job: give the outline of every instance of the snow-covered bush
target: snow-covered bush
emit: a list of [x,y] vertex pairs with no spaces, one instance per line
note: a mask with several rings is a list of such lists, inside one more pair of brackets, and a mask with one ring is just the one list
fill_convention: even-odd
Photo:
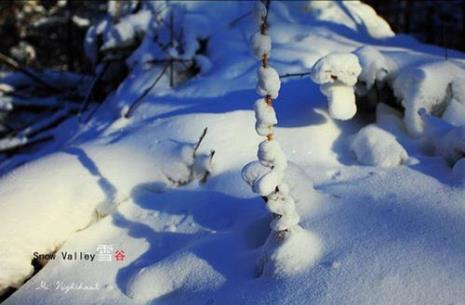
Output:
[[[412,136],[417,137],[424,136],[426,142],[430,142],[437,153],[453,164],[463,153],[463,128],[465,121],[465,70],[450,61],[432,61],[409,64],[395,61],[372,47],[364,46],[351,53],[333,53],[319,59],[312,68],[311,75],[313,81],[320,85],[320,89],[328,99],[329,112],[332,117],[338,119],[351,119],[357,111],[357,103],[371,110],[383,110],[387,107],[376,108],[386,102],[396,104],[403,113],[403,122],[401,127],[395,114],[395,121],[388,119],[391,128],[393,122],[397,130],[405,129]],[[361,163],[370,165],[391,166],[401,164],[408,155],[392,135],[377,127],[370,126],[361,130],[352,143],[351,148]],[[426,122],[430,125],[427,132],[424,132]]]
[[425,126],[425,136],[430,143],[432,144],[436,154],[443,156],[450,164],[453,164],[465,156],[465,125],[459,126],[454,126],[441,119],[428,114],[426,110],[422,108],[419,112],[419,114]]
[[[213,170],[213,158],[215,154],[215,150],[211,150],[209,154],[203,153],[199,155],[198,150],[207,133],[207,128],[205,128],[197,143],[187,143],[169,142],[172,144],[169,152],[170,156],[180,160],[180,162],[174,162],[170,163],[171,167],[164,170],[167,179],[176,187],[185,185],[195,180],[202,182],[206,182]],[[172,166],[173,164],[178,164],[174,169]]]
[[295,273],[314,262],[318,258],[320,246],[318,238],[304,231],[299,225],[300,218],[295,209],[295,203],[284,180],[285,171],[288,165],[286,157],[273,132],[273,127],[278,123],[272,100],[278,97],[281,83],[277,71],[269,65],[269,59],[271,48],[271,39],[268,34],[267,9],[262,2],[257,2],[255,15],[260,25],[260,31],[254,34],[251,41],[253,53],[261,62],[257,75],[258,80],[256,92],[263,97],[256,101],[254,106],[256,122],[255,128],[258,135],[266,137],[264,141],[259,144],[257,155],[258,160],[247,164],[242,171],[243,179],[252,187],[253,191],[264,198],[268,210],[273,218],[270,225],[272,231],[263,248],[263,253],[259,260],[258,267],[259,275],[263,274],[271,276],[281,276]]
[[453,99],[465,106],[465,91],[462,84],[465,82],[465,71],[449,61],[439,61],[421,65],[414,67],[409,67],[399,72],[393,83],[394,94],[405,109],[404,120],[408,132],[413,136],[418,137],[423,135],[423,122],[418,113],[419,110],[423,108],[428,112],[436,116],[441,116]]
[[375,125],[368,125],[360,130],[356,135],[353,140],[350,147],[359,162],[366,165],[388,167],[400,165],[406,160],[408,156],[406,151],[398,142],[393,135]]
[[312,68],[311,77],[314,82],[320,85],[321,92],[328,98],[328,104],[330,116],[336,119],[345,120],[351,119],[356,113],[357,109],[354,88],[355,85],[361,72],[361,68],[358,60],[355,55],[348,53],[333,53],[319,59]]
[[361,66],[361,72],[359,76],[356,91],[357,95],[364,95],[375,86],[384,86],[390,75],[397,67],[393,61],[386,57],[373,47],[369,46],[364,46],[355,50],[352,54],[356,55]]
[[98,24],[89,28],[86,38],[85,47],[87,57],[96,65],[103,57],[116,53],[126,59],[126,64],[130,69],[151,67],[155,65],[165,66],[170,65],[171,73],[181,74],[176,79],[181,80],[186,78],[186,74],[204,73],[208,71],[211,64],[205,53],[207,37],[196,26],[192,26],[196,18],[187,14],[182,3],[167,3],[163,1],[153,1],[141,2],[139,6],[134,6],[131,1],[127,3],[120,10],[124,11],[115,18],[115,4],[109,6],[109,17],[103,20]]
[[86,56],[94,65],[100,60],[102,51],[107,51],[118,48],[130,47],[142,39],[152,22],[152,15],[157,13],[156,9],[163,7],[165,1],[160,1],[158,6],[154,7],[154,10],[150,10],[147,2],[140,8],[137,4],[138,1],[108,1],[107,16],[97,24],[89,27],[84,42],[84,48]]

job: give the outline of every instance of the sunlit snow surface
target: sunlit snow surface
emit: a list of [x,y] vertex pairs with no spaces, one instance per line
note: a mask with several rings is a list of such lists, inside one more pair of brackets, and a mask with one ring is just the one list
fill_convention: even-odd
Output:
[[[279,123],[276,133],[289,161],[286,180],[295,199],[302,226],[321,241],[323,251],[312,267],[290,278],[256,278],[256,263],[261,247],[269,233],[269,220],[262,199],[255,196],[239,174],[243,166],[256,158],[257,146],[261,138],[255,134],[253,106],[258,97],[255,92],[257,62],[250,50],[250,36],[257,31],[252,17],[244,18],[231,27],[229,22],[250,11],[253,2],[183,3],[194,17],[189,30],[207,32],[210,38],[208,53],[212,65],[211,70],[171,90],[166,78],[148,95],[131,119],[118,118],[122,108],[132,103],[158,75],[159,70],[137,68],[107,100],[87,126],[78,128],[75,120],[64,122],[57,130],[58,140],[34,156],[18,156],[1,164],[0,171],[7,172],[0,180],[0,281],[14,282],[32,270],[29,265],[33,252],[70,251],[95,252],[99,245],[109,245],[125,251],[126,260],[108,262],[52,261],[8,299],[4,304],[267,304],[419,304],[463,305],[465,300],[465,186],[459,181],[464,162],[457,164],[454,173],[443,158],[426,154],[420,142],[409,137],[401,121],[387,122],[385,127],[408,152],[409,162],[401,166],[387,168],[362,166],[350,151],[352,136],[361,128],[373,122],[360,115],[349,121],[339,122],[329,117],[325,98],[309,78],[284,78],[275,107]],[[363,45],[373,46],[399,66],[443,60],[443,49],[420,44],[409,37],[382,35],[383,24],[376,28],[376,39],[365,28],[377,22],[372,15],[365,24],[351,13],[350,25],[333,23],[304,10],[306,4],[300,1],[283,3],[272,1],[270,19],[273,44],[271,62],[280,74],[308,71],[319,58],[331,52],[351,52]],[[206,126],[208,132],[199,150],[203,154],[215,149],[214,171],[206,184],[193,183],[179,188],[171,187],[168,177],[182,176],[186,169],[180,148],[183,144],[196,142]],[[95,290],[55,290],[57,281],[99,287]],[[449,62],[464,67],[463,53],[449,52]],[[305,245],[300,249],[291,249],[296,261],[305,260]],[[12,171],[16,165],[28,159],[32,161]],[[95,209],[104,217],[96,222]]]

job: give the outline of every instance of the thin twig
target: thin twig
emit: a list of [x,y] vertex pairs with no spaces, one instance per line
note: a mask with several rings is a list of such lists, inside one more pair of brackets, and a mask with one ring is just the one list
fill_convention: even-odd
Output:
[[106,71],[110,63],[111,62],[105,62],[101,70],[94,78],[94,80],[91,85],[86,95],[85,99],[84,99],[78,112],[78,120],[81,124],[82,120],[82,115],[85,111],[90,103],[90,99],[95,88],[98,83]]
[[253,11],[251,10],[242,15],[238,17],[231,21],[228,25],[230,28],[234,27],[236,24],[246,17],[252,14]]
[[9,67],[22,73],[41,85],[53,91],[60,91],[59,89],[43,80],[37,75],[33,72],[24,67],[23,67],[17,62],[13,59],[7,56],[2,53],[0,53],[0,63],[2,63]]
[[153,83],[146,89],[144,91],[132,104],[129,109],[125,115],[125,119],[131,117],[133,113],[137,108],[142,101],[145,96],[153,89],[160,80],[165,73],[169,66],[169,64],[168,64],[164,66],[164,67]]
[[[200,183],[206,183],[209,176],[210,176],[211,173],[208,169],[200,180]],[[213,158],[215,154],[215,150],[211,150],[209,157],[209,164],[211,168]]]
[[311,72],[304,72],[300,73],[288,73],[283,75],[279,75],[280,78],[283,79],[281,78],[294,77],[298,77],[296,76],[301,77],[306,76],[311,74]]

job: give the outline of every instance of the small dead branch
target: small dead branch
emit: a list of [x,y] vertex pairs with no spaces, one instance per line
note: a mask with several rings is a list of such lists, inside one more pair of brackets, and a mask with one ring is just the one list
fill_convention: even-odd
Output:
[[[82,115],[86,110],[90,102],[90,100],[94,91],[97,86],[98,83],[104,75],[110,64],[110,62],[105,62],[102,67],[100,72],[95,76],[93,81],[86,95],[85,99],[84,99],[78,112],[78,120],[81,124],[82,120]],[[86,122],[90,118],[87,118]]]
[[195,159],[197,151],[206,135],[208,130],[208,127],[206,127],[203,131],[198,141],[195,145],[193,151],[193,156]]
[[280,79],[290,77],[302,77],[307,76],[311,74],[311,72],[304,72],[300,73],[288,73],[283,75],[279,75]]
[[65,108],[60,110],[56,112],[52,115],[36,123],[29,126],[18,133],[18,136],[25,136],[30,137],[38,134],[43,131],[51,128],[56,126],[60,123],[64,121],[69,115],[70,113],[70,109]]
[[249,11],[245,13],[246,14],[241,15],[230,22],[229,22],[228,26],[231,28],[232,28],[242,20],[252,14],[252,10]]
[[[209,170],[207,170],[204,175],[200,180],[201,183],[206,183],[211,173]],[[213,158],[215,154],[215,150],[211,150],[209,157],[209,164],[211,168]]]
[[153,89],[160,80],[167,70],[170,65],[166,64],[160,73],[151,85],[147,88],[144,91],[132,104],[128,110],[125,115],[125,119],[131,117],[134,112],[138,107],[141,103],[146,95]]

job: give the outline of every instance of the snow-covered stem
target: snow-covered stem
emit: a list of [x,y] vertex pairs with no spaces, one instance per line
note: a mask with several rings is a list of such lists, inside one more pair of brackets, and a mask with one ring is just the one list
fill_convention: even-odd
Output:
[[[280,193],[279,185],[282,179],[283,174],[287,164],[286,158],[275,138],[272,127],[277,121],[275,117],[272,121],[268,122],[265,118],[261,119],[260,114],[262,108],[256,107],[257,124],[260,124],[260,121],[266,122],[266,125],[271,125],[269,132],[266,136],[266,140],[259,145],[258,158],[263,165],[271,168],[271,172],[264,176],[256,182],[255,189],[260,193],[267,203],[275,196]],[[263,53],[261,60],[261,68],[259,71],[259,86],[268,89],[271,78],[267,77],[267,73],[263,72],[268,70],[275,71],[269,64],[270,51]],[[266,10],[265,16],[261,16],[260,33],[261,35],[266,36],[269,28],[268,21],[268,15],[270,3],[272,1],[268,0],[264,2]],[[266,105],[264,108],[273,113],[275,113],[273,106],[273,97],[270,92],[266,92],[264,98]],[[272,185],[272,192],[267,194],[260,192],[261,185],[265,185],[265,181],[268,182],[274,181],[276,185]],[[282,239],[289,228],[278,228],[276,227],[274,231],[276,232],[278,238]],[[285,216],[272,209],[271,213],[274,219],[279,219]],[[268,177],[274,177],[273,172],[279,172],[276,176],[281,177],[277,179],[265,179]],[[264,86],[260,86],[261,82]]]
[[254,12],[251,10],[241,15],[233,20],[229,23],[229,27],[231,28],[233,27],[242,20],[252,14]]
[[288,185],[283,182],[287,165],[287,159],[274,134],[273,127],[278,123],[272,101],[278,97],[281,83],[278,72],[269,64],[271,48],[271,39],[267,34],[269,26],[267,21],[270,1],[257,2],[256,12],[259,22],[259,31],[252,36],[251,45],[253,53],[260,61],[257,75],[258,79],[256,91],[262,97],[256,101],[254,106],[256,122],[256,130],[257,134],[266,138],[259,144],[257,155],[258,160],[250,163],[244,167],[242,172],[243,178],[252,187],[253,191],[263,198],[273,219],[269,225],[273,232],[269,237],[263,249],[263,254],[259,262],[259,274],[274,272],[276,266],[280,264],[272,253],[291,236],[294,231],[299,230],[299,217],[295,210],[295,202],[290,194]]

